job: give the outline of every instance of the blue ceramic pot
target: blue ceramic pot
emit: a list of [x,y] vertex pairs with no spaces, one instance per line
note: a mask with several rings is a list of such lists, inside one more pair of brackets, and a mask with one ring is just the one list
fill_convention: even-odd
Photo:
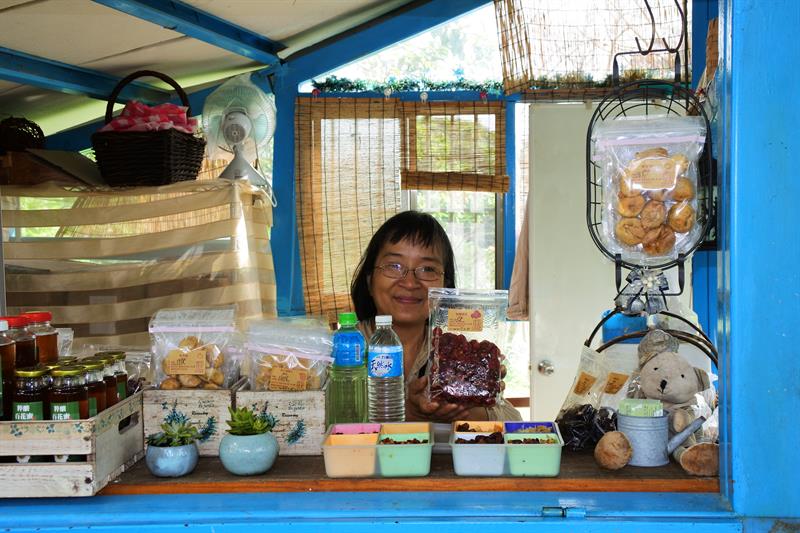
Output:
[[148,445],[146,452],[146,465],[153,475],[160,477],[179,477],[191,473],[197,465],[199,455],[196,443],[192,443],[184,446],[166,447],[161,447]]
[[236,435],[226,434],[220,442],[219,455],[224,467],[230,472],[237,475],[252,475],[264,473],[272,467],[278,454],[278,444],[276,439],[270,432],[256,435]]

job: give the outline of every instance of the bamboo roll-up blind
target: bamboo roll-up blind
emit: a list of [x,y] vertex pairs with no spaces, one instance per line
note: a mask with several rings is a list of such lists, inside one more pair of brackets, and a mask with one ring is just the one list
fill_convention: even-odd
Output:
[[333,98],[299,97],[296,104],[296,183],[297,211],[306,313],[331,317],[337,312],[351,310],[350,285],[354,271],[372,235],[385,220],[400,210],[400,134],[399,103],[397,99]]
[[73,328],[77,345],[88,343],[110,345],[149,345],[148,324],[151,316],[161,308],[237,305],[237,319],[276,315],[276,288],[269,238],[271,223],[271,205],[264,192],[242,181],[206,180],[177,183],[165,186],[106,190],[92,190],[49,183],[34,187],[2,187],[3,232],[8,309],[11,314],[33,309],[51,311],[56,326]]
[[[502,64],[504,91],[508,94],[533,90],[555,90],[572,91],[575,99],[583,99],[579,90],[603,83],[612,72],[613,55],[622,52],[637,51],[636,38],[644,51],[650,44],[652,23],[644,2],[626,0],[494,0]],[[674,76],[674,54],[653,53],[648,55],[635,54],[619,57],[621,80],[642,78],[669,79]],[[682,22],[674,0],[649,0],[656,26],[653,49],[664,49],[664,39],[672,47],[678,46],[682,30]],[[687,27],[691,29],[691,0],[678,0],[687,17]],[[683,57],[684,42],[681,46],[681,61]],[[556,94],[555,99],[566,99]]]
[[402,185],[404,189],[494,192],[500,193],[509,191],[509,178],[506,171],[505,152],[505,109],[503,101],[475,101],[435,102],[403,102],[403,112]]

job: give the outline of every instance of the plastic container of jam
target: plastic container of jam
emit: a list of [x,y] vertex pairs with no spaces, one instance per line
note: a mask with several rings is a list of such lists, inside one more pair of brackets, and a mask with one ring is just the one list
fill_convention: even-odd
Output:
[[15,386],[12,405],[12,420],[17,421],[48,420],[50,416],[48,389],[46,378],[47,370],[42,367],[28,367],[26,368],[16,368],[15,373]]
[[28,323],[28,318],[21,316],[11,316],[9,317],[0,317],[0,320],[7,321],[9,328],[6,335],[15,341],[15,368],[23,368],[33,367],[38,364],[38,360],[34,335],[27,329]]
[[113,355],[102,355],[98,354],[87,359],[82,360],[82,364],[88,361],[93,361],[101,363],[103,366],[103,379],[106,386],[106,408],[109,408],[116,404],[120,401],[117,384],[117,380],[114,371],[115,360]]
[[106,351],[96,353],[95,357],[100,356],[112,361],[119,401],[121,401],[127,398],[127,386],[128,376],[125,364],[126,353],[123,351]]
[[72,365],[70,366],[59,366],[51,371],[52,383],[49,393],[50,407],[50,420],[76,420],[89,418],[89,398],[86,383],[87,370],[83,365]]
[[89,417],[92,417],[106,409],[107,395],[107,387],[104,378],[104,365],[101,361],[93,360],[88,361],[82,361],[81,364],[87,371],[87,386],[89,397]]
[[58,332],[51,324],[52,316],[50,312],[25,312],[21,316],[27,318],[29,322],[27,328],[34,335],[39,364],[45,364],[58,361]]

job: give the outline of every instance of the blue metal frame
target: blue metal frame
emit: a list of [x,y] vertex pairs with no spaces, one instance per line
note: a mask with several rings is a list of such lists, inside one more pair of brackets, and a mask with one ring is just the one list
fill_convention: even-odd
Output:
[[[0,47],[0,78],[25,85],[31,85],[58,92],[86,95],[97,99],[106,99],[121,79],[104,73],[38,57],[18,51]],[[139,82],[132,82],[123,88],[118,98],[122,102],[136,99],[150,103],[163,102],[169,98],[170,92]]]
[[177,0],[92,0],[95,2],[175,31],[252,59],[267,65],[279,62],[278,51],[285,49],[284,45],[237,25]]

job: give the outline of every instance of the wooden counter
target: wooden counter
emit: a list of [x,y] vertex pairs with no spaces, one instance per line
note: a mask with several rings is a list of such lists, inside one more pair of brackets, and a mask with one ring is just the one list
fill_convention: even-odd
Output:
[[263,475],[248,477],[235,476],[225,471],[218,458],[201,458],[193,474],[180,478],[159,478],[152,476],[142,460],[103,490],[100,495],[207,493],[369,491],[381,492],[434,491],[483,491],[636,492],[719,492],[719,478],[688,477],[674,461],[667,466],[654,468],[628,467],[615,472],[599,469],[590,453],[565,452],[562,456],[560,476],[554,478],[484,477],[462,477],[454,475],[451,456],[435,454],[432,459],[430,476],[417,478],[361,478],[333,479],[326,476],[322,456],[280,456],[271,470]]

